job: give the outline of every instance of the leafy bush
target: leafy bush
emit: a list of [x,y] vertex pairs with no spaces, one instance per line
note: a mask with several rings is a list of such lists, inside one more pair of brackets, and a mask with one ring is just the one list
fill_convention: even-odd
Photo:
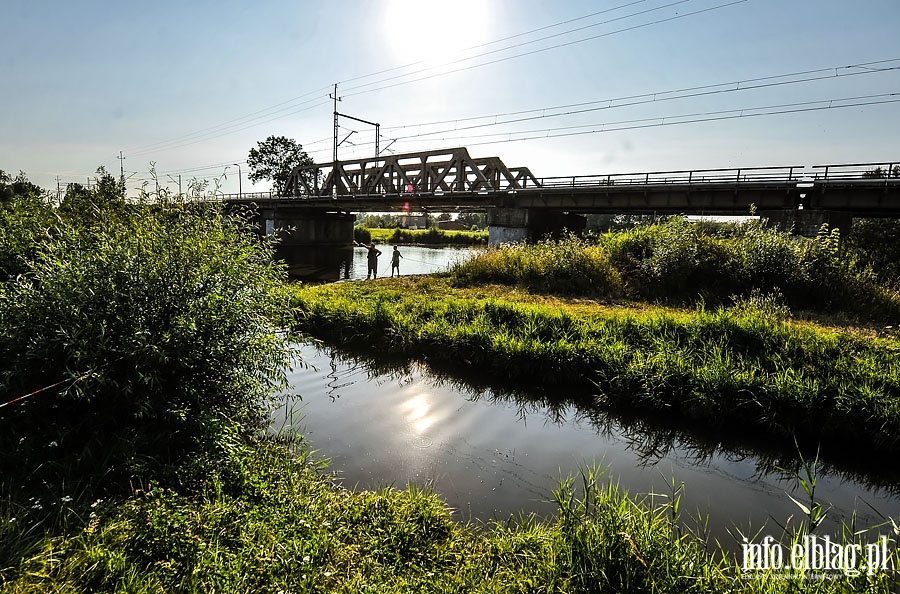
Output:
[[91,209],[90,216],[59,216],[47,207],[7,211],[7,219],[23,225],[38,217],[57,218],[53,233],[32,234],[33,256],[24,272],[0,285],[0,395],[4,401],[60,381],[59,387],[0,410],[4,459],[0,464],[7,487],[20,475],[31,482],[81,480],[102,476],[123,479],[199,451],[211,462],[228,458],[220,455],[238,433],[255,430],[262,418],[261,403],[282,382],[289,349],[277,332],[276,313],[287,309],[281,294],[283,268],[273,263],[270,249],[252,238],[242,220],[220,213],[215,205],[143,204],[126,207],[119,205]]
[[846,239],[846,250],[848,258],[853,261],[857,268],[868,272],[881,283],[900,290],[900,244],[897,240],[900,235],[900,219],[854,219],[850,232]]
[[643,290],[643,296],[660,299],[681,299],[698,294],[715,297],[734,288],[734,263],[726,242],[702,233],[696,226],[681,219],[674,219],[669,223],[655,228],[651,249],[639,267]]
[[460,284],[472,284],[484,282],[518,284],[536,291],[609,296],[618,296],[622,289],[620,275],[613,267],[605,250],[571,235],[563,241],[544,240],[532,245],[504,245],[480,254],[474,258],[454,266],[452,273]]
[[463,285],[487,282],[519,285],[535,291],[600,298],[624,298],[682,304],[702,302],[725,304],[733,295],[750,296],[754,291],[779,292],[790,308],[853,312],[889,319],[900,314],[900,295],[874,283],[872,273],[853,268],[839,253],[840,235],[825,226],[815,239],[798,238],[755,222],[738,225],[696,225],[675,217],[666,223],[649,225],[584,239],[569,237],[559,241],[545,241],[532,245],[511,245],[489,250],[452,269],[455,282]]
[[371,242],[371,233],[369,229],[363,226],[358,225],[354,227],[354,241],[361,243],[367,244]]
[[36,258],[40,244],[55,228],[57,221],[55,214],[48,206],[40,195],[28,194],[11,200],[0,206],[0,283],[7,281],[27,271],[30,262]]

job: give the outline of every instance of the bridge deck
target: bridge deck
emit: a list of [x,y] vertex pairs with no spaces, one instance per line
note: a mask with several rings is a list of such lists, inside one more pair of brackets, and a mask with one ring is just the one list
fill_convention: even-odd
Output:
[[752,205],[758,210],[790,210],[802,208],[847,212],[862,216],[900,216],[900,166],[894,162],[831,165],[763,167],[670,171],[536,178],[528,168],[507,168],[498,158],[472,159],[464,148],[456,148],[294,169],[291,187],[294,196],[274,196],[270,194],[226,195],[222,198],[234,202],[252,202],[267,207],[358,211],[482,210],[490,208],[550,209],[584,213],[595,212],[618,213],[639,212],[729,214],[748,214]]

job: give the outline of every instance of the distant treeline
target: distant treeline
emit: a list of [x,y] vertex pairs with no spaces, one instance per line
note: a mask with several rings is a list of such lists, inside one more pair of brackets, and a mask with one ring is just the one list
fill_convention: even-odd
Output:
[[354,238],[356,242],[367,243],[374,241],[379,243],[400,244],[449,245],[486,245],[488,240],[488,231],[451,231],[434,228],[419,230],[413,230],[397,228],[389,229],[371,229],[357,225],[354,230]]

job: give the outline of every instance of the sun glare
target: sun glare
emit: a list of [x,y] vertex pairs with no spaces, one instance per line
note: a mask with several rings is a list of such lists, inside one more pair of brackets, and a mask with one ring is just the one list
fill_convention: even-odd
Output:
[[426,394],[420,394],[411,398],[404,403],[404,407],[406,410],[406,417],[407,421],[418,434],[423,434],[435,421],[431,413],[429,403]]
[[488,41],[490,30],[490,3],[483,0],[456,0],[452,2],[440,2],[429,0],[390,0],[384,10],[384,31],[386,46],[393,57],[404,64],[425,62],[431,65],[459,58],[462,51]]

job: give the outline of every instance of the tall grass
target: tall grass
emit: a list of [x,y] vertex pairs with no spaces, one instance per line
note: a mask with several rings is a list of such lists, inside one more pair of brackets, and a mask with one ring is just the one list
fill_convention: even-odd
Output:
[[870,275],[853,267],[839,255],[839,235],[825,229],[814,239],[797,238],[754,222],[738,225],[696,225],[677,218],[666,222],[582,239],[571,237],[558,241],[547,240],[531,245],[505,245],[458,264],[452,270],[454,281],[458,286],[471,286],[486,282],[516,285],[535,291],[615,300],[624,299],[659,301],[675,304],[727,303],[733,295],[748,296],[754,291],[781,293],[791,309],[852,313],[881,320],[893,320],[900,316],[900,295],[875,283]]
[[[460,525],[437,495],[412,487],[371,491],[347,491],[319,472],[305,449],[295,456],[278,443],[263,441],[244,451],[241,458],[247,482],[241,491],[229,487],[215,470],[187,493],[154,482],[137,488],[126,501],[98,503],[84,524],[58,536],[46,536],[14,563],[0,566],[0,588],[5,592],[311,592],[620,592],[624,593],[791,592],[888,592],[897,585],[896,576],[885,571],[854,577],[835,572],[825,580],[813,579],[802,570],[741,571],[741,556],[723,552],[680,525],[680,487],[663,496],[633,496],[608,481],[597,468],[584,468],[576,477],[565,480],[552,495],[559,512],[548,522],[523,516],[479,527]],[[854,533],[851,526],[835,541],[863,543],[875,535]],[[3,518],[0,534],[9,537],[9,518]],[[789,533],[781,536],[787,546],[799,536]]]

